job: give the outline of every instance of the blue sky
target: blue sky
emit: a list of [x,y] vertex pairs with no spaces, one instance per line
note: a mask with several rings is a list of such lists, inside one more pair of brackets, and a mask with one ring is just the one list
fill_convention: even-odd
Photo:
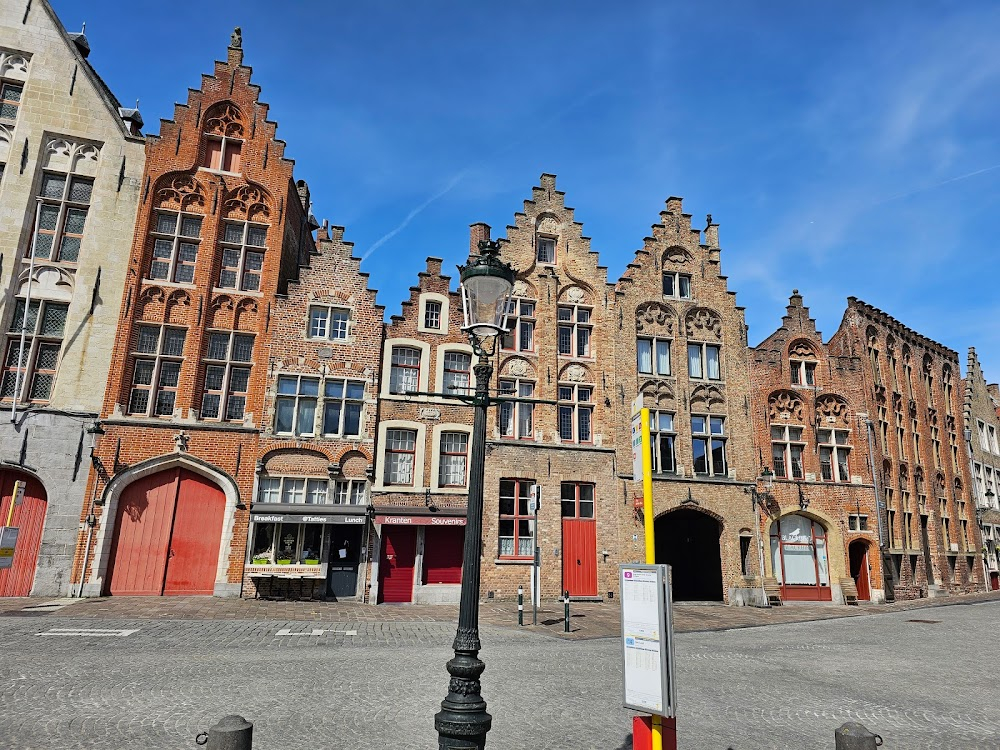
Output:
[[543,171],[554,174],[613,279],[619,277],[670,195],[680,195],[699,226],[708,212],[720,223],[723,269],[746,311],[754,344],[776,329],[792,288],[799,288],[827,338],[837,329],[849,295],[855,295],[957,351],[964,370],[968,345],[976,346],[989,379],[1000,379],[1000,307],[994,297],[1000,229],[1000,4],[986,2],[803,3],[799,2],[520,2],[325,2],[246,0],[197,4],[197,18],[178,11],[187,3],[132,2],[126,14],[120,0],[52,0],[70,31],[86,21],[92,61],[123,103],[139,98],[149,134],[225,52],[233,25],[242,25],[245,54],[297,171],[312,187],[316,217],[343,225],[359,256],[377,248],[363,264],[389,314],[397,313],[427,255],[442,256],[448,268],[465,259],[469,223],[486,220],[500,236]]

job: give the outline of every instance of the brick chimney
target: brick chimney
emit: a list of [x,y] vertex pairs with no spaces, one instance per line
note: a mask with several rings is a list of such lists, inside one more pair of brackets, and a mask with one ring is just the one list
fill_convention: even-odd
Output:
[[470,234],[469,251],[470,257],[479,254],[479,242],[485,240],[487,241],[491,239],[491,228],[488,224],[481,222],[470,224]]

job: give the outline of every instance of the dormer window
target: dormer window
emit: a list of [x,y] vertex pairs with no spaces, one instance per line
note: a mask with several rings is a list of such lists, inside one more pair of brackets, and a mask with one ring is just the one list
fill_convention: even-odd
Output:
[[440,302],[428,300],[425,302],[424,317],[424,327],[430,330],[440,330],[441,326],[441,318],[442,306]]
[[815,377],[816,362],[803,361],[792,359],[790,362],[790,367],[791,383],[797,385],[807,385],[812,386],[816,384]]
[[662,287],[664,296],[680,299],[691,299],[691,276],[674,272],[664,272]]
[[549,264],[555,263],[556,240],[551,237],[538,237],[536,242],[537,260],[538,263]]
[[240,173],[242,140],[228,137],[208,136],[206,140],[206,147],[203,161],[201,166],[215,170],[236,173]]

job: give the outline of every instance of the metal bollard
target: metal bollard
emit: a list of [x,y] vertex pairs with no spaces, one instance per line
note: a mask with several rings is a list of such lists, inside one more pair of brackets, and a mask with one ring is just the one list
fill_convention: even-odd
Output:
[[523,586],[518,586],[518,625],[523,627]]
[[199,733],[196,737],[196,744],[207,746],[208,750],[252,750],[252,744],[253,724],[242,717],[237,715],[228,715],[223,718],[206,732]]
[[570,595],[567,589],[564,593],[564,633],[570,633]]
[[883,741],[879,735],[871,733],[864,725],[856,722],[846,722],[835,731],[836,750],[873,750],[882,745]]

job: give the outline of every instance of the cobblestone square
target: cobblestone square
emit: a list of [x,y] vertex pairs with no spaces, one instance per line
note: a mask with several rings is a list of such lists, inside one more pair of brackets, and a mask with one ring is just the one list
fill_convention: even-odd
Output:
[[[262,750],[315,750],[319,748],[435,748],[432,718],[444,693],[453,623],[437,621],[380,621],[364,616],[356,620],[112,619],[78,617],[73,604],[45,614],[17,610],[0,619],[0,635],[5,651],[0,668],[0,733],[3,748],[194,748],[194,736],[228,712],[240,713],[255,722],[255,748]],[[679,746],[685,750],[833,747],[833,730],[846,720],[861,721],[897,750],[1000,747],[1000,691],[992,672],[1000,654],[986,634],[1000,613],[1000,603],[989,602],[828,620],[678,634]],[[489,624],[484,628],[484,692],[495,720],[488,747],[509,750],[531,747],[615,750],[631,748],[630,713],[621,707],[621,670],[617,638],[566,639]],[[956,631],[989,650],[976,653],[962,647]],[[136,631],[127,635],[74,635],[72,630]],[[921,643],[920,659],[913,658],[916,642]]]

